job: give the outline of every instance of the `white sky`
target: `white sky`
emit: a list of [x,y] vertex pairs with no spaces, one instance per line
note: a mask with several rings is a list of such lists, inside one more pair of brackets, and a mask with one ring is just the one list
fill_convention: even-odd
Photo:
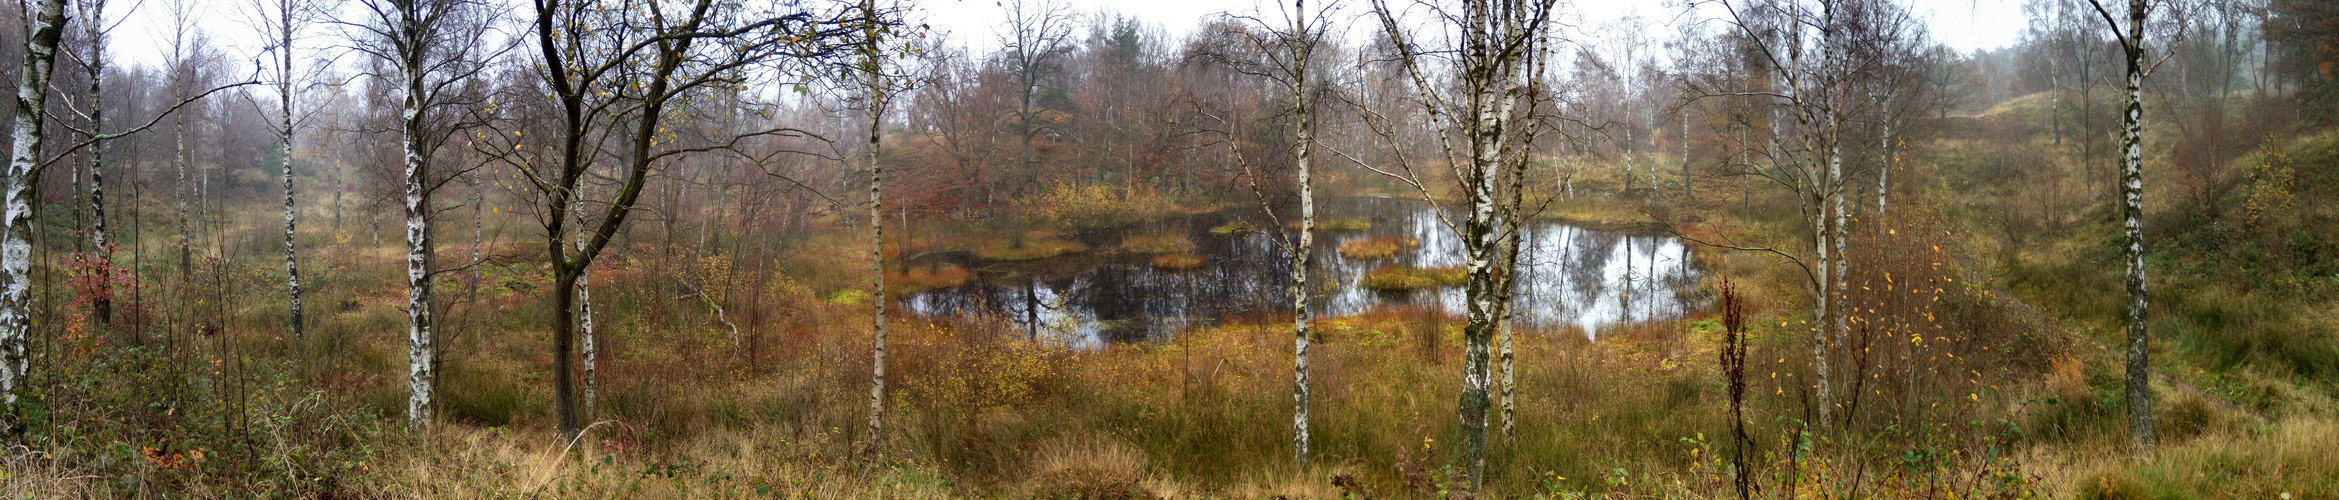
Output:
[[[1919,15],[1930,20],[1934,39],[1963,52],[2009,46],[2026,23],[2017,0],[1900,0],[1914,4]],[[1221,12],[1260,13],[1270,17],[1280,16],[1277,3],[1261,3],[1256,0],[1059,0],[1081,14],[1105,12],[1132,16],[1178,37],[1198,26],[1204,17]],[[983,52],[995,47],[998,28],[1006,18],[999,0],[904,0],[926,11],[925,22],[938,32],[947,32],[951,41]],[[154,66],[163,61],[165,10],[163,1],[115,1],[109,16],[120,23],[108,48],[113,54],[136,64]],[[247,21],[246,0],[193,0],[203,21],[197,24],[223,46],[230,60],[252,60],[257,49],[257,38]],[[1584,28],[1598,27],[1610,20],[1637,13],[1652,24],[1652,44],[1667,39],[1675,30],[1664,23],[1678,22],[1679,0],[1566,0],[1582,15]],[[1352,26],[1369,3],[1362,0],[1342,0],[1346,13],[1340,15]],[[304,43],[310,47],[330,46],[332,34],[321,28]],[[134,5],[137,10],[126,15],[118,11]],[[1392,0],[1392,5],[1407,2]]]

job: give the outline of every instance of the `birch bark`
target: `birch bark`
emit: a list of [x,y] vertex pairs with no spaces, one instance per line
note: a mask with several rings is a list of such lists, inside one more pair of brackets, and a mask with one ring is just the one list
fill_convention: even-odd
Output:
[[[876,20],[879,12],[874,0],[862,0],[860,8],[869,16],[863,26],[861,70],[869,100],[867,163],[870,172],[869,209],[872,294],[872,373],[868,420],[868,440],[863,452],[865,462],[874,463],[882,457],[884,411],[886,406],[887,344],[886,291],[883,264],[883,208],[882,201],[883,167],[880,163],[883,119],[890,97],[890,82],[886,73],[886,57],[882,26]],[[1025,137],[1028,145],[1029,133]]]
[[21,430],[21,422],[16,421],[17,402],[29,370],[27,355],[30,326],[30,265],[34,186],[44,134],[46,96],[64,21],[63,0],[38,0],[31,7],[25,47],[13,117],[13,136],[5,178],[5,193],[0,208],[6,214],[0,221],[0,410],[7,413],[4,432],[12,436]]
[[1294,371],[1293,418],[1295,464],[1305,467],[1310,461],[1310,398],[1309,356],[1312,313],[1309,304],[1309,264],[1314,243],[1313,233],[1316,227],[1315,206],[1312,184],[1312,143],[1314,139],[1313,106],[1308,85],[1309,60],[1315,40],[1306,21],[1306,0],[1294,0],[1292,26],[1285,42],[1291,48],[1290,89],[1294,94],[1296,172],[1301,214],[1301,225],[1293,253],[1291,301],[1294,311]]
[[[2145,65],[2142,39],[2149,9],[2145,0],[2129,0],[2127,33],[2122,39],[2125,51],[2125,86],[2126,100],[2122,140],[2124,156],[2122,165],[2120,189],[2122,201],[2121,210],[2127,248],[2126,290],[2130,301],[2125,325],[2127,333],[2126,387],[2127,405],[2133,452],[2140,455],[2151,453],[2158,443],[2154,423],[2154,395],[2150,385],[2151,375],[2148,328],[2148,297],[2144,254],[2142,152],[2143,128],[2143,97],[2141,87],[2148,70]],[[2112,22],[2106,12],[2106,23]]]
[[[294,0],[277,0],[278,16],[276,23],[278,48],[280,113],[278,136],[283,157],[282,180],[284,191],[284,218],[285,224],[284,243],[289,315],[288,325],[295,339],[305,338],[302,293],[296,248],[296,211],[294,187],[294,132],[293,117],[294,85],[293,58],[295,18],[296,14]],[[407,113],[414,113],[416,109],[410,99]],[[416,83],[409,86],[410,90],[420,86]],[[409,190],[416,185],[409,179]]]
[[[89,111],[89,201],[91,209],[90,236],[96,256],[96,276],[100,283],[111,283],[111,258],[113,249],[108,244],[104,198],[103,152],[104,148],[103,126],[102,81],[105,65],[104,0],[92,0],[86,4],[85,38],[90,48],[85,61],[90,82],[88,93]],[[93,303],[93,312],[101,325],[111,325],[112,290],[108,287]]]
[[[430,279],[432,245],[429,224],[430,202],[428,153],[424,150],[425,132],[423,118],[424,83],[419,54],[405,56],[400,75],[406,96],[403,102],[402,119],[402,154],[404,166],[404,203],[407,243],[406,263],[408,295],[409,378],[408,425],[414,429],[431,425],[435,403],[436,338],[433,283]],[[410,9],[403,21],[417,22]]]

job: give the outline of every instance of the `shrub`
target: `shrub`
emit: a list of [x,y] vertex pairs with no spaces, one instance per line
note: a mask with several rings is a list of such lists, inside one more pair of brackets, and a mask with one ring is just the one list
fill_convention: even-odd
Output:
[[1142,221],[1154,215],[1171,212],[1172,202],[1148,189],[1123,189],[1117,186],[1088,184],[1051,183],[1039,193],[1019,199],[1018,203],[1034,220],[1057,226],[1078,229],[1093,229],[1123,226]]

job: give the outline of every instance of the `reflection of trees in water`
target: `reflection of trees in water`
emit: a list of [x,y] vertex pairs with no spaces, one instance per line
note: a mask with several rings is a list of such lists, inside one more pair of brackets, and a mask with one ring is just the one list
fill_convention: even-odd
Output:
[[[1156,340],[1233,317],[1288,313],[1289,259],[1270,234],[1259,232],[1233,237],[1210,235],[1206,229],[1225,221],[1200,218],[1187,229],[1205,263],[1202,268],[1175,272],[1155,269],[1141,256],[1102,253],[992,267],[978,272],[978,279],[960,287],[925,292],[901,299],[905,310],[924,316],[966,316],[977,313],[1002,315],[1018,331],[1035,338],[1055,335],[1077,345]],[[1622,235],[1548,223],[1530,225],[1523,237],[1515,313],[1522,324],[1546,327],[1573,325],[1588,332],[1622,322],[1665,317],[1681,312],[1698,274],[1685,263],[1687,248],[1665,237]],[[1370,231],[1320,233],[1327,249],[1351,239],[1394,235],[1417,238],[1421,245],[1391,258],[1351,260],[1335,251],[1317,252],[1311,262],[1327,286],[1312,293],[1320,317],[1347,316],[1388,304],[1419,303],[1459,314],[1463,305],[1458,287],[1387,295],[1357,286],[1363,274],[1386,264],[1432,267],[1459,265],[1459,243],[1420,205],[1391,200],[1346,200],[1343,215],[1376,220]]]

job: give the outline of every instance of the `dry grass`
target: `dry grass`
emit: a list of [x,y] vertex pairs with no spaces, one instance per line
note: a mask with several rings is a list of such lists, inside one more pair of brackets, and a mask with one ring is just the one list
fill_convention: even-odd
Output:
[[[1369,230],[1373,225],[1371,221],[1357,218],[1322,218],[1317,221],[1316,229],[1320,231],[1333,232],[1352,232]],[[1289,229],[1298,230],[1302,221],[1294,220],[1284,224]]]
[[2025,460],[2042,466],[2034,468],[2049,489],[2076,498],[2117,499],[2205,498],[2285,498],[2307,499],[2339,497],[2339,464],[2327,458],[2339,455],[2339,424],[2326,417],[2300,417],[2263,425],[2237,426],[2205,433],[2190,439],[2168,441],[2149,459],[2137,459],[2115,445],[2087,445],[2071,447],[2043,447],[2029,453]]
[[933,472],[894,467],[864,474],[835,459],[792,454],[787,433],[764,427],[693,437],[662,454],[614,453],[594,449],[593,443],[562,443],[547,436],[512,432],[499,428],[482,429],[450,426],[429,432],[426,449],[383,465],[367,487],[376,493],[405,498],[477,499],[542,497],[559,498],[741,498],[777,496],[783,498],[881,498],[936,499],[957,497]]
[[1379,259],[1392,257],[1401,251],[1420,246],[1417,239],[1399,236],[1384,236],[1382,237],[1353,239],[1340,243],[1339,250],[1341,256],[1352,259]]
[[1150,260],[1151,265],[1157,268],[1176,271],[1198,269],[1206,263],[1205,258],[1191,253],[1180,252],[1153,256]]
[[886,276],[887,290],[888,294],[912,294],[920,291],[958,286],[973,279],[973,273],[960,266],[944,264],[937,266],[912,266],[908,269],[889,271]]
[[1024,261],[1044,259],[1075,252],[1087,251],[1088,247],[1078,242],[1061,239],[1050,233],[1035,231],[1006,237],[993,237],[980,240],[972,244],[972,253],[978,258],[995,261]]

